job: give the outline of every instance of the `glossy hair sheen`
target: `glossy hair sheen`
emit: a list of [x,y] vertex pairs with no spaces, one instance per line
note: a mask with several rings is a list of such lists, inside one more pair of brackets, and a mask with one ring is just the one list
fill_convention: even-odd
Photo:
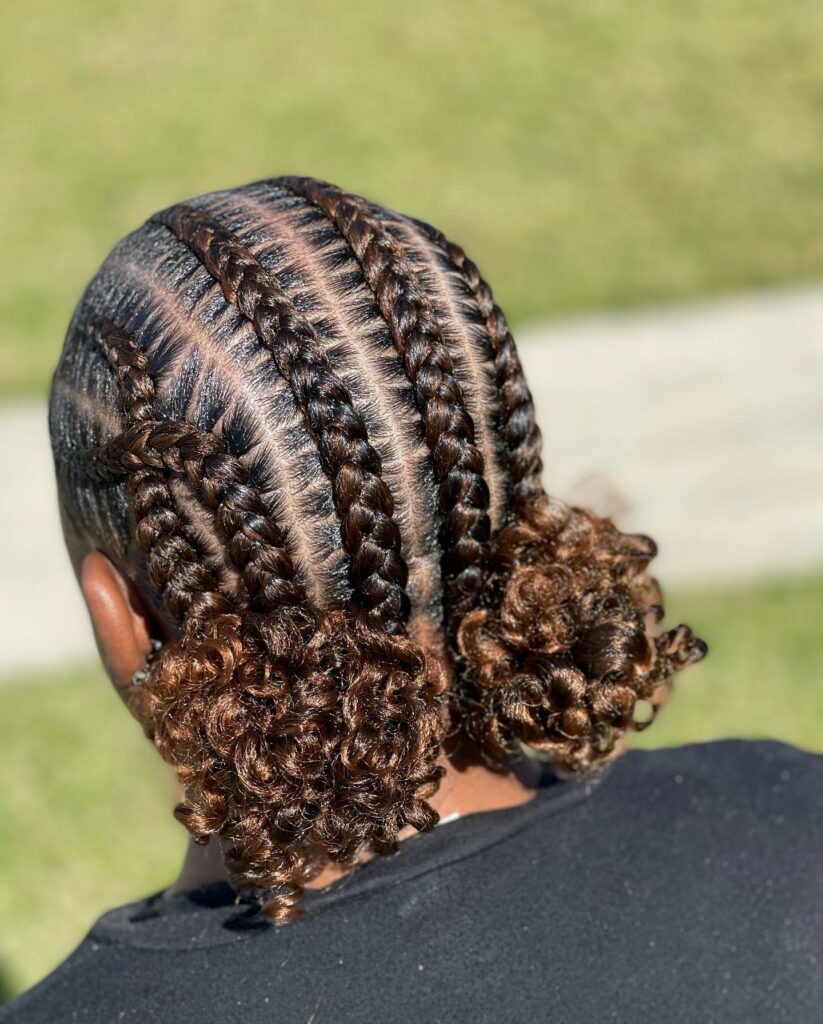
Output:
[[234,886],[259,891],[270,917],[284,921],[298,913],[302,887],[328,860],[351,865],[365,851],[392,852],[403,828],[430,829],[437,819],[427,800],[437,788],[439,749],[447,731],[463,735],[489,762],[504,763],[523,743],[542,750],[564,771],[586,771],[611,756],[621,735],[633,727],[637,699],[652,700],[675,670],[706,652],[685,626],[662,632],[659,592],[645,570],[655,551],[649,538],[621,534],[611,523],[547,498],[541,484],[540,438],[526,381],[505,318],[472,260],[434,228],[312,179],[284,177],[198,198],[159,213],[115,248],[87,289],[72,320],[51,392],[50,423],[65,534],[74,551],[101,549],[124,571],[154,614],[165,642],[144,683],[131,689],[132,708],[186,790],[176,813],[198,842],[219,841]]

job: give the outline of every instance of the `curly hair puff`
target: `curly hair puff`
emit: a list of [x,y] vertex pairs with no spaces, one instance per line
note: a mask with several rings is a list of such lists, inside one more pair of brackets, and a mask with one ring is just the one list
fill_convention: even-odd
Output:
[[425,832],[438,820],[425,798],[434,792],[442,769],[434,763],[442,734],[436,699],[445,682],[415,643],[357,622],[342,610],[317,616],[293,609],[258,620],[231,613],[187,622],[179,639],[163,648],[147,683],[133,690],[132,705],[163,758],[174,765],[186,796],[175,813],[199,844],[218,836],[233,886],[260,891],[272,919],[284,921],[298,913],[302,884],[311,879],[323,857],[343,865],[352,865],[365,848],[386,854],[397,850],[399,832],[408,825]]
[[659,689],[675,671],[704,657],[707,648],[685,625],[654,635],[663,613],[657,582],[644,571],[657,550],[649,537],[623,534],[610,521],[558,502],[543,501],[526,505],[518,519],[504,528],[496,540],[489,606],[475,609],[461,620],[457,641],[466,666],[461,696],[465,726],[491,760],[503,760],[521,743],[545,752],[556,766],[570,772],[587,771],[611,756],[625,731],[648,726],[635,720],[637,700],[651,701],[653,719]]

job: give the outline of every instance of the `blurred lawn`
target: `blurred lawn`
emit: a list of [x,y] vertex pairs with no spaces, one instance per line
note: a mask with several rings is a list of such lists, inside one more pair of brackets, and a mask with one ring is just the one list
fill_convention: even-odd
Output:
[[[174,794],[165,770],[96,668],[76,673],[29,680],[0,689],[0,820],[4,823],[0,844],[0,976],[7,976],[10,993],[33,983],[65,955],[102,910],[164,886],[175,876],[185,842],[169,811]],[[823,651],[819,626],[823,613],[823,576],[736,590],[693,592],[669,600],[670,621],[688,620],[711,644],[710,660],[689,672],[655,726],[636,740],[646,747],[733,735],[776,737],[810,747],[820,747],[823,736]]]
[[157,208],[187,195],[283,171],[315,173],[440,223],[476,253],[514,319],[739,288],[822,275],[823,243],[819,214],[823,167],[823,6],[816,0],[582,0],[425,0],[411,4],[306,0],[301,3],[143,0],[133,4],[31,0],[6,12],[0,37],[0,251],[4,256],[0,302],[0,388],[7,393],[43,389],[79,291],[114,241]]

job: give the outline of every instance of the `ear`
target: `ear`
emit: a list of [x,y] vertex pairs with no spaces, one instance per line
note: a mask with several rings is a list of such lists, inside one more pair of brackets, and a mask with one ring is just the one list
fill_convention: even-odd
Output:
[[151,649],[151,625],[149,617],[133,587],[102,552],[96,551],[85,556],[80,567],[79,582],[90,616],[101,658],[112,681],[122,696],[126,693],[135,673],[145,666],[147,656]]

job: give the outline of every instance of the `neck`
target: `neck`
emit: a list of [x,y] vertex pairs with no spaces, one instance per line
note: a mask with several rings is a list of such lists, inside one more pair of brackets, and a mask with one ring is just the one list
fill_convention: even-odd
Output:
[[[474,757],[450,756],[444,753],[441,757],[441,763],[445,769],[437,793],[428,801],[442,819],[455,814],[462,816],[507,808],[527,802],[533,797],[539,769],[534,762],[524,759],[512,764],[508,771],[494,771]],[[190,841],[178,879],[169,887],[169,892],[184,892],[214,883],[228,881],[219,845],[215,842],[201,847]],[[324,888],[350,870],[330,863],[310,883],[310,888]],[[411,828],[400,834],[402,840],[415,833]],[[362,860],[370,859],[368,854]]]

